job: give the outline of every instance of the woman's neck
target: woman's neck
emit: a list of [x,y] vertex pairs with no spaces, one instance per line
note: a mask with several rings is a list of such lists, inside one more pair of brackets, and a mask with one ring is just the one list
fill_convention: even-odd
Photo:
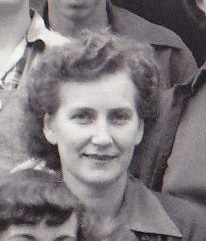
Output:
[[75,37],[80,31],[84,29],[97,30],[106,28],[108,25],[108,19],[106,9],[106,1],[100,1],[99,5],[98,5],[92,13],[87,16],[83,18],[76,18],[76,19],[66,15],[59,12],[60,10],[57,8],[49,6],[49,12],[48,10],[49,16],[49,24],[52,29],[60,33],[64,36],[70,36]]
[[0,58],[3,53],[7,52],[7,54],[12,53],[15,48],[20,42],[24,37],[25,35],[31,20],[30,18],[29,9],[29,1],[25,1],[25,3],[21,6],[9,6],[0,5],[0,44],[1,48],[0,53]]
[[81,181],[77,178],[72,175],[68,174],[67,175],[63,173],[64,180],[70,189],[73,194],[82,202],[88,212],[94,213],[103,218],[110,217],[115,217],[122,203],[123,197],[125,191],[127,180],[127,174],[126,174],[118,179],[113,183],[94,185],[95,184],[86,183]]

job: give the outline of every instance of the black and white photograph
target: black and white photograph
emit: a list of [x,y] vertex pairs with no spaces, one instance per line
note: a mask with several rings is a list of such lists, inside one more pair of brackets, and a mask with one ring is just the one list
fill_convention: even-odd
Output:
[[0,0],[0,241],[206,241],[206,61],[206,0]]

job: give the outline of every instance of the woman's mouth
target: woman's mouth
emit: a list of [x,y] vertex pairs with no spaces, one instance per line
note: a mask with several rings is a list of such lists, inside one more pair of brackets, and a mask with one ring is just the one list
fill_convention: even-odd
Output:
[[103,162],[107,162],[112,160],[116,158],[117,158],[118,155],[114,155],[100,154],[83,154],[83,156],[92,160],[100,161]]
[[85,2],[83,1],[72,1],[74,2],[70,2],[69,5],[71,8],[82,9],[80,8],[85,8]]

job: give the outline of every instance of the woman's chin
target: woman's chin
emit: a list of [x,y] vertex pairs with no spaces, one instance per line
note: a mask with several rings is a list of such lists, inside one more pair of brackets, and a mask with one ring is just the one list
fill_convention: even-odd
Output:
[[81,177],[78,177],[82,179],[81,180],[89,185],[93,186],[101,186],[110,185],[116,181],[121,175],[120,173],[115,171],[116,172],[111,171],[111,172],[100,170],[97,171],[88,173],[84,173]]

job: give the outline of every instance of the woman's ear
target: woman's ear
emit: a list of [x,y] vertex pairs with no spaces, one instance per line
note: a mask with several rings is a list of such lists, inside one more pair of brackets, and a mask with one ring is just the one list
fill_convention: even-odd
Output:
[[50,144],[56,145],[57,143],[56,139],[56,135],[54,126],[53,119],[49,114],[45,114],[44,121],[44,125],[43,130],[45,137]]
[[144,133],[144,121],[141,119],[139,119],[138,130],[138,132],[136,136],[135,144],[136,146],[140,144],[142,140]]

